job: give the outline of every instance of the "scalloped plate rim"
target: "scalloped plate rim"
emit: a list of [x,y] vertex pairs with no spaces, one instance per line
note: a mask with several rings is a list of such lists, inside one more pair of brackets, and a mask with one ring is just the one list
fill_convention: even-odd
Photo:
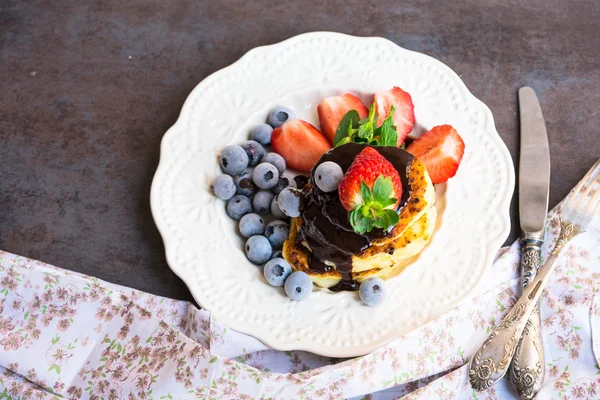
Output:
[[[151,184],[150,197],[151,212],[157,228],[163,240],[166,260],[171,270],[183,281],[195,300],[202,307],[201,301],[193,289],[191,279],[187,280],[183,270],[179,271],[174,260],[175,255],[166,235],[167,230],[158,216],[158,205],[157,192],[159,184],[157,179],[166,167],[165,163],[166,155],[166,142],[169,137],[184,126],[188,116],[188,110],[191,106],[194,95],[206,85],[221,75],[241,64],[254,53],[285,46],[308,37],[340,36],[350,40],[369,41],[375,42],[384,41],[389,43],[401,50],[415,55],[443,68],[445,74],[451,78],[463,94],[477,103],[478,107],[490,118],[490,123],[494,134],[489,137],[501,152],[507,164],[507,186],[497,209],[501,214],[504,229],[494,238],[490,239],[487,250],[493,247],[498,251],[510,232],[511,226],[509,210],[511,199],[514,191],[515,179],[514,165],[510,153],[501,138],[496,128],[494,118],[490,109],[486,104],[471,93],[458,74],[444,63],[436,58],[420,52],[403,48],[387,38],[372,36],[363,37],[328,31],[316,31],[297,35],[279,42],[252,48],[233,63],[210,74],[201,81],[190,91],[174,124],[166,131],[161,140],[159,162]],[[324,345],[316,346],[312,343],[306,341],[289,346],[283,345],[274,338],[263,334],[264,331],[249,329],[236,321],[230,320],[224,315],[217,315],[218,312],[210,312],[232,329],[254,336],[268,346],[281,351],[288,350],[308,351],[317,354],[330,357],[352,357],[366,354],[390,342],[390,340],[383,340],[348,349],[329,347]],[[483,280],[487,276],[495,255],[495,251],[487,251],[487,268],[482,268],[482,272],[468,294],[464,295],[457,304],[453,304],[448,310],[456,307],[470,298],[473,293],[481,286]]]

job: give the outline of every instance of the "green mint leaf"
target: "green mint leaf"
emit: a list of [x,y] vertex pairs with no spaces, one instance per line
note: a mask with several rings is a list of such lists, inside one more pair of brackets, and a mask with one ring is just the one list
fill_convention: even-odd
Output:
[[392,119],[395,109],[392,105],[389,115],[382,124],[380,131],[379,142],[381,146],[397,146],[398,135]]
[[359,126],[358,135],[359,138],[361,138],[369,140],[372,138],[373,134],[373,128],[371,123],[367,122],[366,124],[362,125]]
[[398,135],[396,130],[393,126],[387,127],[385,127],[386,123],[384,121],[384,129],[382,129],[382,133],[380,136],[379,144],[382,146],[397,146],[398,140]]
[[366,140],[365,143],[369,143],[373,140],[374,136],[375,126],[375,120],[376,116],[375,111],[375,104],[371,104],[368,117],[359,121],[358,133],[358,137]]
[[376,203],[380,203],[384,202],[389,199],[392,194],[393,189],[393,185],[391,177],[383,177],[381,174],[376,180],[373,187],[373,197]]
[[402,149],[405,149],[406,147],[406,143],[401,143],[403,144],[399,147]]
[[338,126],[336,130],[336,134],[334,140],[334,146],[338,146],[343,139],[349,136],[348,134],[352,129],[354,124],[358,123],[360,116],[356,110],[349,110],[344,116]]
[[370,106],[369,110],[368,119],[370,121],[374,121],[376,116],[375,103],[372,103]]
[[368,204],[372,202],[373,198],[371,190],[366,184],[364,180],[361,180],[361,183],[360,192],[363,202],[363,204]]
[[342,138],[341,140],[337,142],[335,146],[340,146],[344,144],[352,142],[352,138],[347,136],[347,137]]

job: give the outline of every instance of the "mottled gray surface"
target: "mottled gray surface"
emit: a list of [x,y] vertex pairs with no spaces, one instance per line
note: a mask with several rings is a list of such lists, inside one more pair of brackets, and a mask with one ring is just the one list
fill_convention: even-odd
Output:
[[[159,143],[164,132],[173,124],[188,93],[205,76],[233,62],[253,47],[274,43],[304,32],[327,29],[362,36],[383,36],[404,47],[429,54],[449,65],[461,76],[470,90],[493,110],[498,130],[515,159],[518,148],[516,92],[520,85],[530,85],[537,91],[547,121],[553,169],[550,203],[555,206],[600,155],[598,128],[600,124],[600,1],[466,1],[451,5],[430,1],[327,1],[281,1],[277,2],[229,1],[115,1],[84,5],[77,1],[50,2],[5,0],[0,3],[0,183],[0,249],[162,295],[190,299],[188,291],[166,265],[162,243],[149,211],[149,189],[159,156]],[[509,241],[517,238],[516,201],[512,203],[513,228]]]

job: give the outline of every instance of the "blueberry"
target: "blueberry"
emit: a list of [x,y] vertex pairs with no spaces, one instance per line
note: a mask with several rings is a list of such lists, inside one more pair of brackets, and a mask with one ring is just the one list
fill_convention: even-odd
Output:
[[249,160],[245,150],[241,146],[235,145],[226,146],[223,150],[221,154],[221,165],[224,171],[228,174],[233,176],[242,173],[246,168],[248,166]]
[[259,235],[255,235],[250,237],[247,241],[245,245],[245,251],[247,256],[250,261],[256,264],[263,264],[269,260],[272,253],[272,249],[271,245],[266,237]]
[[253,170],[252,177],[253,180],[256,185],[257,186],[262,189],[269,189],[273,187],[277,184],[279,177],[279,173],[277,169],[274,165],[267,163],[261,163]]
[[283,286],[288,276],[292,273],[292,269],[289,263],[285,260],[281,258],[272,258],[264,267],[263,273],[267,282],[273,286]]
[[267,225],[265,229],[265,235],[274,249],[278,249],[282,247],[283,243],[287,240],[289,235],[290,229],[289,225],[285,222],[280,220],[274,220]]
[[256,213],[261,215],[265,215],[269,213],[270,209],[270,205],[274,197],[274,196],[271,192],[264,190],[260,190],[254,197],[252,201],[253,207]]
[[295,180],[291,177],[290,176],[280,175],[279,179],[276,185],[274,186],[272,190],[275,195],[278,195],[283,190],[288,187],[291,187],[296,188],[296,184]]
[[269,114],[267,120],[268,124],[275,128],[282,126],[287,121],[295,118],[295,114],[290,108],[279,106],[273,109]]
[[240,219],[239,226],[240,233],[245,237],[250,237],[254,235],[261,235],[264,233],[265,225],[263,219],[258,215],[254,213],[250,213],[245,215]]
[[286,169],[286,163],[283,157],[277,153],[270,152],[272,153],[268,153],[263,157],[262,162],[264,163],[268,163],[274,165],[277,169],[280,175],[284,173]]
[[270,125],[266,124],[260,124],[253,129],[251,133],[251,139],[256,141],[265,146],[269,144],[271,140],[271,136],[273,129]]
[[276,250],[278,251],[275,251],[271,257],[271,259],[279,258],[283,258],[283,255],[281,250]]
[[276,218],[287,218],[286,214],[280,209],[278,202],[278,195],[273,198],[273,199],[271,203],[271,214]]
[[233,179],[231,176],[223,174],[217,177],[211,186],[213,193],[219,198],[223,200],[228,200],[234,196],[236,191],[236,187]]
[[386,287],[385,283],[381,278],[377,277],[373,277],[367,279],[361,283],[359,290],[359,295],[361,299],[366,305],[371,306],[375,306],[379,304],[384,300],[386,293]]
[[229,200],[226,207],[227,212],[229,216],[237,220],[241,219],[245,215],[251,212],[252,208],[251,202],[249,198],[245,196],[241,195],[236,195]]
[[249,169],[234,177],[234,182],[236,186],[236,194],[240,194],[246,196],[251,196],[255,194],[258,190],[258,189],[252,180],[252,171],[253,170]]
[[331,161],[327,161],[320,164],[316,169],[314,175],[317,187],[324,192],[332,192],[337,190],[340,183],[344,175],[341,167],[337,164]]
[[300,217],[300,193],[297,189],[285,188],[278,196],[278,204],[281,211],[285,214],[290,217]]
[[249,163],[248,165],[252,167],[257,166],[265,154],[265,151],[262,145],[256,141],[252,140],[248,141],[244,142],[241,146],[245,151],[248,157]]
[[312,292],[313,286],[312,282],[309,276],[304,272],[300,271],[296,271],[291,274],[285,281],[285,291],[288,297],[293,300],[297,301],[301,301],[306,299],[310,294]]

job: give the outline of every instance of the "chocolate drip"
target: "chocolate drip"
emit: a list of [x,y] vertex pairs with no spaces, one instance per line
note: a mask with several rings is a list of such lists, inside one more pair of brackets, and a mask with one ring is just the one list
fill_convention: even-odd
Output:
[[305,187],[308,182],[308,177],[304,175],[298,175],[294,177],[294,180],[296,184],[298,189],[301,190]]
[[[337,191],[328,193],[321,191],[316,185],[312,185],[303,190],[302,205],[302,218],[303,222],[297,238],[298,245],[305,241],[312,251],[310,263],[310,268],[323,273],[331,271],[334,267],[325,263],[326,260],[335,264],[342,277],[342,281],[329,289],[333,291],[348,290],[358,290],[358,283],[352,278],[352,255],[357,254],[370,247],[375,240],[386,237],[391,230],[374,229],[362,235],[356,234],[348,221],[348,213],[340,203]],[[402,197],[397,211],[399,212],[405,204],[409,196],[407,169],[414,157],[405,151],[396,147],[373,147],[395,167],[399,172],[403,188]],[[344,172],[349,168],[355,158],[367,145],[354,143],[350,143],[331,150],[323,155],[312,170],[310,180],[314,183],[314,171],[319,164],[328,161],[332,161],[338,164]]]

